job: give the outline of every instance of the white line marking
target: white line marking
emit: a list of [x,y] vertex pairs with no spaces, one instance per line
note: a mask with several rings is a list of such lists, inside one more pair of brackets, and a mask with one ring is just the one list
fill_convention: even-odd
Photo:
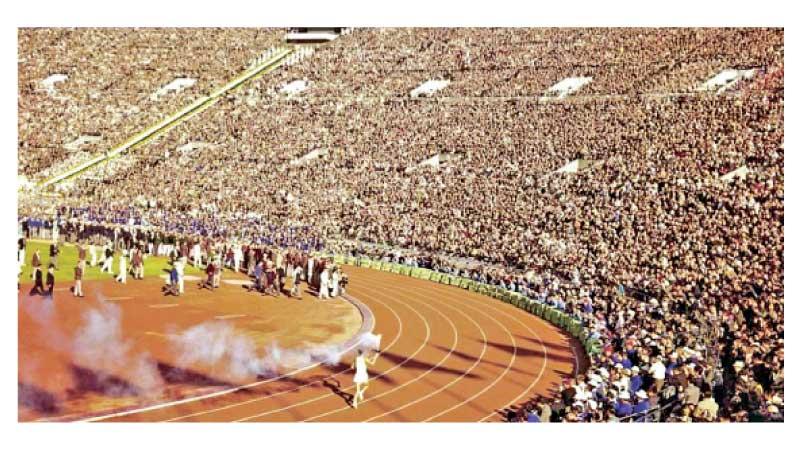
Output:
[[177,307],[181,305],[177,303],[170,303],[168,304],[155,304],[147,305],[151,308],[166,308]]
[[[204,278],[202,278],[198,276],[192,275],[184,275],[184,281],[199,281]],[[169,279],[169,275],[167,274],[164,274],[160,275],[161,280],[162,279],[167,280]]]
[[143,333],[143,334],[153,336],[164,338],[169,338],[176,337],[179,335],[171,334],[165,334],[157,332],[152,331],[148,331]]
[[247,317],[247,315],[245,314],[232,314],[228,315],[221,315],[213,317],[217,320],[225,320],[238,318]]

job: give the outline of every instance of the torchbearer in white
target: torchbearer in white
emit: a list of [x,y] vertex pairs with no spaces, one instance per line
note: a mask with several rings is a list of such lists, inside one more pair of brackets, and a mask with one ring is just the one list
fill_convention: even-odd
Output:
[[356,389],[352,402],[352,407],[357,409],[359,400],[363,401],[365,392],[368,387],[369,379],[367,368],[367,364],[373,364],[377,358],[377,353],[372,360],[368,360],[363,353],[363,349],[358,349],[358,353],[353,366],[355,370],[354,382]]
[[214,265],[213,284],[213,288],[219,288],[221,279],[222,263],[221,256],[217,256],[214,261]]
[[[359,401],[364,401],[364,395],[369,383],[369,378],[367,369],[367,365],[373,365],[376,361],[379,354],[380,344],[382,335],[376,335],[368,334],[362,337],[361,344],[358,349],[356,358],[353,366],[355,370],[354,382],[356,389],[352,402],[352,407],[357,409]],[[373,359],[368,359],[365,353],[364,347],[369,351],[374,351]]]

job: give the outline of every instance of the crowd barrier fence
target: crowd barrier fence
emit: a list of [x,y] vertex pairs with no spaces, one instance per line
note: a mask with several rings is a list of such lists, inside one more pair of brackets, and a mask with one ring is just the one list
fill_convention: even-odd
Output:
[[415,267],[384,261],[374,260],[367,258],[338,255],[328,255],[333,257],[334,263],[341,265],[349,265],[374,269],[453,286],[494,298],[524,310],[541,318],[564,330],[579,341],[582,345],[586,354],[590,356],[600,353],[602,347],[599,340],[591,337],[580,319],[567,314],[556,308],[525,296],[520,293],[504,289],[498,286],[483,283],[467,278],[452,275],[424,268]]

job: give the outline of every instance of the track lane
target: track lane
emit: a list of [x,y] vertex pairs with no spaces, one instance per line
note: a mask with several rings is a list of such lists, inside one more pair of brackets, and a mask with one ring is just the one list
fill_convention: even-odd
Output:
[[[347,266],[346,270],[351,273],[350,293],[374,310],[376,321],[376,332],[388,335],[381,327],[392,322],[391,309],[397,310],[402,329],[395,334],[396,347],[387,346],[375,366],[370,367],[371,382],[364,401],[356,411],[347,406],[343,397],[352,392],[352,372],[347,366],[334,370],[318,368],[282,383],[270,382],[268,392],[226,396],[211,402],[190,403],[158,412],[158,420],[183,421],[228,421],[233,420],[262,421],[441,421],[476,421],[499,417],[497,411],[534,393],[546,393],[564,373],[573,373],[577,356],[563,350],[575,351],[565,343],[565,334],[539,318],[505,303],[454,287],[379,271]],[[428,320],[426,338],[420,341],[418,334]],[[131,420],[154,420],[153,416],[127,418]],[[324,385],[334,381],[338,391]]]
[[[409,306],[407,300],[400,300],[393,298],[379,290],[362,286],[361,288],[351,287],[350,292],[354,295],[362,297],[369,295],[374,299],[379,298],[405,306],[409,310],[415,313],[423,322],[425,326],[425,338],[417,344],[418,339],[412,334],[408,334],[396,349],[399,360],[389,361],[385,358],[379,358],[378,363],[370,368],[370,386],[368,391],[373,399],[372,403],[362,402],[358,410],[353,410],[352,416],[356,413],[364,414],[370,407],[384,407],[382,402],[378,400],[383,392],[393,389],[393,386],[406,384],[413,374],[409,371],[397,372],[404,364],[415,359],[419,353],[428,348],[428,344],[433,336],[432,329],[447,318],[442,314],[432,317],[424,315],[417,310]],[[337,410],[352,410],[349,406],[343,406],[343,399],[330,393],[326,393],[317,397],[300,402],[295,406],[306,411],[305,422]],[[266,411],[234,420],[239,421],[263,420],[267,418],[271,421],[284,419],[283,409]],[[346,389],[353,390],[352,377],[354,372],[349,372],[340,378],[340,382]],[[457,342],[457,330],[454,326],[451,330]],[[408,346],[408,350],[404,350],[403,346]],[[365,408],[366,403],[371,406]]]

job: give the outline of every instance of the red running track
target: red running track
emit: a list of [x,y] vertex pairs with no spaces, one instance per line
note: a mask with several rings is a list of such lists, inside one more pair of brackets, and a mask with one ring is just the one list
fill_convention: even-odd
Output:
[[201,421],[205,422],[304,421],[358,422],[381,421],[425,422],[432,421],[502,421],[504,408],[518,404],[536,395],[552,396],[562,377],[572,375],[586,365],[579,343],[561,330],[533,315],[503,302],[458,288],[390,273],[347,266],[351,281],[347,292],[371,308],[375,318],[375,332],[383,335],[381,356],[370,369],[370,381],[365,400],[354,410],[348,402],[354,391],[349,360],[335,367],[321,366],[233,392],[202,399],[160,404],[143,411],[132,411],[91,419],[101,421]]

